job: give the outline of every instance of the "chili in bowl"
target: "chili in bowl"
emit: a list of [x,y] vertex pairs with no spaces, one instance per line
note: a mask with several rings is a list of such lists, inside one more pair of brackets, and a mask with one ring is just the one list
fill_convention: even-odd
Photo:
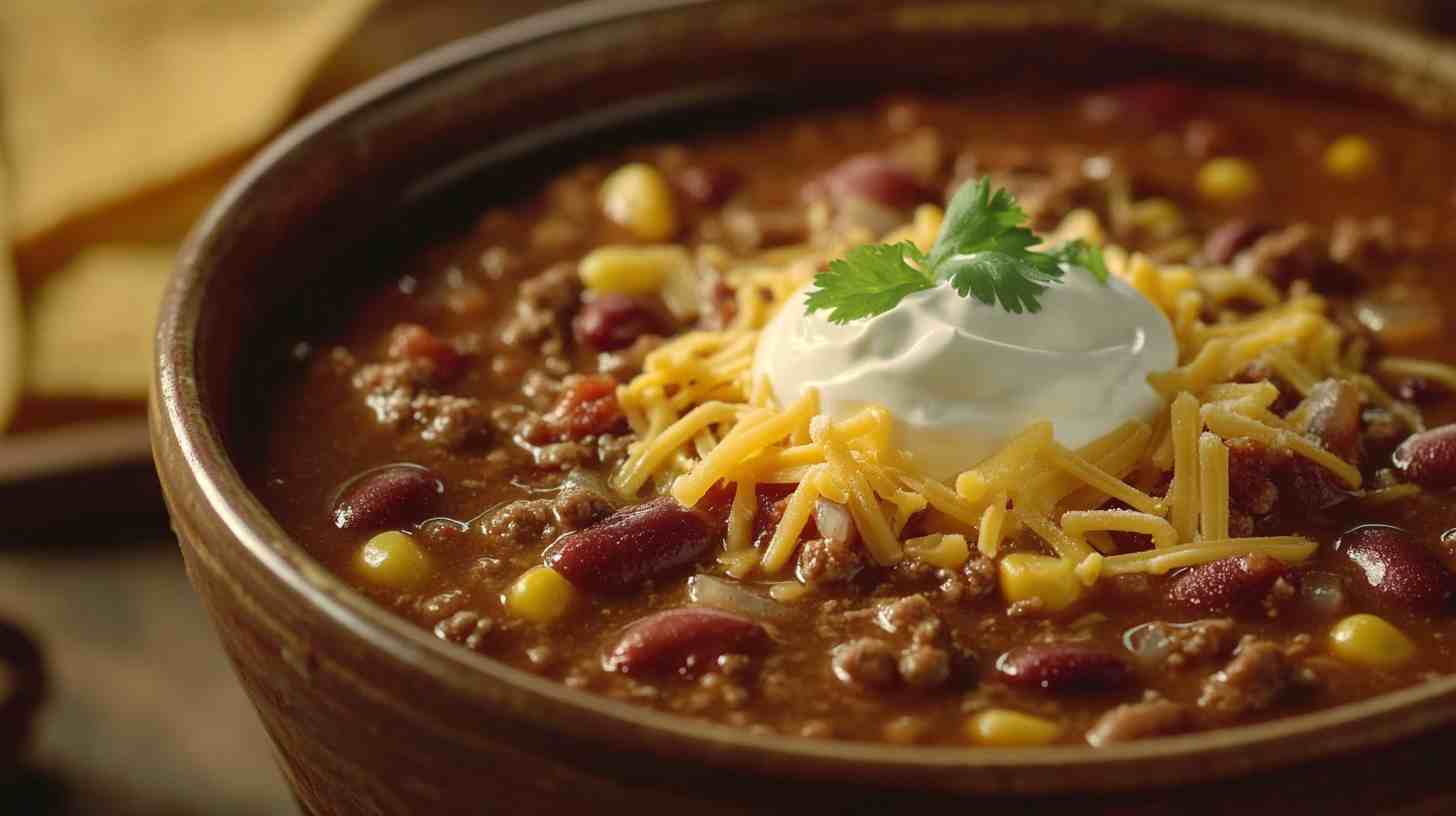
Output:
[[[807,109],[705,102],[607,143],[572,140],[501,176],[456,171],[407,187],[475,148],[459,124],[429,151],[385,138],[372,203],[429,195],[391,225],[372,215],[355,225],[310,212],[349,213],[332,167],[291,199],[298,218],[357,236],[318,254],[286,297],[254,298],[226,347],[230,365],[200,377],[226,395],[226,480],[293,545],[208,548],[198,530],[242,524],[231,512],[198,522],[171,497],[204,589],[230,628],[252,613],[276,622],[229,643],[274,735],[302,792],[341,778],[309,745],[337,743],[339,710],[298,715],[289,699],[381,678],[370,709],[420,710],[449,733],[495,721],[538,742],[573,716],[567,739],[590,744],[608,721],[655,733],[657,754],[712,733],[710,767],[777,739],[833,777],[841,759],[870,762],[876,784],[904,785],[904,767],[997,769],[970,788],[1005,790],[1020,749],[1048,746],[1027,769],[1134,767],[1226,743],[1222,734],[1270,734],[1441,686],[1450,671],[1456,530],[1456,380],[1443,275],[1456,169],[1444,155],[1445,128],[1385,102],[1291,78],[1280,67],[1120,58],[1099,43],[1082,58],[1102,71],[985,82],[952,92],[881,81]],[[163,324],[162,471],[204,459],[178,427],[180,351],[226,322],[176,327],[230,291],[225,252],[289,258],[286,224],[260,250],[218,240],[330,134],[387,125],[351,118],[393,98],[381,85],[276,148],[202,227],[188,273]],[[426,86],[470,61],[450,53],[395,81]],[[601,69],[602,86],[641,100],[641,73]],[[386,784],[359,795],[392,811],[414,800]],[[308,687],[258,673],[273,651]],[[1036,28],[983,32],[989,56]],[[431,702],[408,690],[421,676],[442,698]],[[437,738],[411,733],[413,749],[431,756]],[[556,761],[572,768],[586,748],[567,747]],[[1387,739],[1417,727],[1391,717]],[[663,12],[659,32],[692,19]],[[453,665],[496,671],[462,680]],[[597,26],[653,20],[624,13]]]

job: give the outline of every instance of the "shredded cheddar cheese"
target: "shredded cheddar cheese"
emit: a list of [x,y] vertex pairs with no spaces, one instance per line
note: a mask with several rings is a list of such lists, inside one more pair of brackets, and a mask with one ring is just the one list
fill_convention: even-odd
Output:
[[[1149,376],[1149,384],[1166,399],[1160,416],[1130,421],[1075,451],[1058,442],[1051,422],[1033,420],[985,461],[968,462],[951,484],[928,476],[893,442],[895,417],[876,405],[836,421],[820,414],[817,394],[809,391],[791,405],[777,405],[767,380],[750,381],[758,333],[788,298],[844,247],[782,248],[739,263],[717,248],[699,250],[700,263],[714,264],[734,292],[735,315],[722,331],[695,331],[670,340],[647,356],[642,372],[616,394],[636,439],[610,484],[627,497],[665,491],[686,506],[697,506],[715,488],[730,496],[723,567],[729,574],[777,576],[789,569],[820,502],[835,502],[847,511],[867,555],[883,567],[909,557],[953,569],[970,558],[1005,559],[1008,545],[1039,547],[1061,571],[1087,587],[1108,576],[1166,571],[1259,552],[1293,564],[1311,557],[1318,544],[1302,537],[1242,538],[1231,536],[1229,440],[1246,439],[1307,459],[1367,502],[1391,501],[1416,491],[1406,484],[1364,492],[1360,470],[1302,431],[1309,416],[1276,408],[1282,398],[1304,399],[1325,379],[1340,378],[1354,384],[1368,405],[1388,410],[1413,430],[1423,427],[1419,411],[1395,399],[1363,370],[1368,348],[1351,340],[1330,317],[1325,299],[1308,293],[1285,294],[1265,279],[1240,270],[1167,265],[1111,245],[1103,250],[1110,269],[1164,311],[1179,343],[1178,367]],[[1382,378],[1419,376],[1456,390],[1456,367],[1387,356],[1371,369]],[[762,485],[793,485],[769,536],[753,541]],[[929,246],[940,224],[940,210],[923,206],[911,222],[888,237]],[[1103,242],[1104,230],[1091,211],[1070,213],[1052,237]],[[1117,533],[1147,536],[1153,546],[1142,551],[1118,552]]]

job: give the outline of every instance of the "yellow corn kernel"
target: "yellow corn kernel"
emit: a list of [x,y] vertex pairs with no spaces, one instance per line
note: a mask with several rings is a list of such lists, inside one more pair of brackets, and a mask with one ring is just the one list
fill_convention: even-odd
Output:
[[670,274],[692,262],[685,248],[673,245],[636,246],[613,245],[596,249],[581,260],[577,271],[585,287],[597,292],[637,295],[658,292]]
[[1228,203],[1239,201],[1257,192],[1262,186],[1258,171],[1248,160],[1230,157],[1220,157],[1209,160],[1199,169],[1196,180],[1197,189],[1206,198],[1214,201]]
[[1415,655],[1415,645],[1405,634],[1382,618],[1368,613],[1361,613],[1346,617],[1333,626],[1329,634],[1331,651],[1338,657],[1348,662],[1374,668],[1392,668],[1406,662]]
[[429,561],[411,536],[402,532],[390,531],[373,536],[365,543],[355,558],[355,565],[359,572],[374,584],[393,588],[407,588],[417,584],[427,577],[430,571]]
[[575,601],[576,591],[572,584],[555,570],[544,566],[535,566],[523,573],[508,589],[505,594],[504,603],[508,610],[516,616],[537,623],[549,623],[563,616]]
[[1181,210],[1170,200],[1162,198],[1150,198],[1134,203],[1130,208],[1129,219],[1132,224],[1140,228],[1151,237],[1158,240],[1165,240],[1176,236],[1184,230],[1185,222]]
[[904,545],[907,551],[925,562],[944,569],[957,570],[964,566],[969,558],[969,546],[964,535],[958,534],[933,534],[907,540]]
[[967,724],[967,732],[974,741],[983,745],[1007,747],[1044,745],[1055,741],[1061,735],[1061,728],[1056,723],[1039,717],[1008,709],[988,709],[973,716]]
[[636,237],[648,241],[663,241],[673,236],[677,229],[677,213],[671,190],[661,174],[652,166],[640,163],[630,163],[619,168],[606,178],[600,189],[601,206],[608,218],[632,232]]
[[1031,553],[1013,553],[1001,558],[998,567],[1000,588],[1004,599],[1009,603],[1040,600],[1044,612],[1057,612],[1071,606],[1083,595],[1084,585],[1075,572],[1074,565],[1064,559]]
[[1374,144],[1363,136],[1348,134],[1338,138],[1327,147],[1323,159],[1326,172],[1330,175],[1341,179],[1352,180],[1367,175],[1379,164],[1379,154]]

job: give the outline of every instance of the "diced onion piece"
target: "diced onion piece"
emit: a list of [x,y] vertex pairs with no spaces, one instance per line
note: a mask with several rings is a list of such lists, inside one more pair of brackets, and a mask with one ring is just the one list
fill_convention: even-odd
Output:
[[791,613],[779,603],[759,595],[737,582],[726,580],[712,575],[701,574],[690,577],[687,584],[689,598],[692,603],[737,613],[753,619],[777,621],[785,620]]
[[849,542],[855,531],[852,515],[843,504],[829,500],[821,496],[815,503],[814,514],[816,526],[821,536],[836,543],[845,544]]
[[1429,340],[1440,335],[1444,322],[1441,300],[1433,290],[1399,284],[1394,284],[1364,294],[1354,302],[1354,312],[1357,320],[1371,332],[1382,348],[1395,349]]

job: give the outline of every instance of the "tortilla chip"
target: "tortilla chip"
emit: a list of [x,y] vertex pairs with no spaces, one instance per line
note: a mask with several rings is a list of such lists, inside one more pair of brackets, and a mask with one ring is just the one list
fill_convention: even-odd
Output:
[[0,431],[4,430],[11,420],[18,404],[22,386],[24,342],[18,283],[8,249],[7,202],[3,165],[0,165]]
[[14,259],[23,294],[53,272],[60,270],[80,250],[88,246],[103,244],[178,244],[240,166],[241,162],[232,160],[189,174],[179,181],[108,206],[84,217],[68,219],[61,227],[48,231],[40,238],[14,248]]
[[153,329],[163,287],[173,268],[176,246],[100,245],[84,251],[61,271],[45,279],[34,293],[30,316],[28,382],[31,391],[41,396],[140,399],[147,397],[153,362]]
[[0,4],[0,104],[4,105],[3,146],[11,167],[14,239],[21,244],[67,221],[139,193],[174,182],[189,173],[257,145],[286,119],[314,70],[363,18],[375,0],[260,0],[245,3],[184,0],[7,0]]

